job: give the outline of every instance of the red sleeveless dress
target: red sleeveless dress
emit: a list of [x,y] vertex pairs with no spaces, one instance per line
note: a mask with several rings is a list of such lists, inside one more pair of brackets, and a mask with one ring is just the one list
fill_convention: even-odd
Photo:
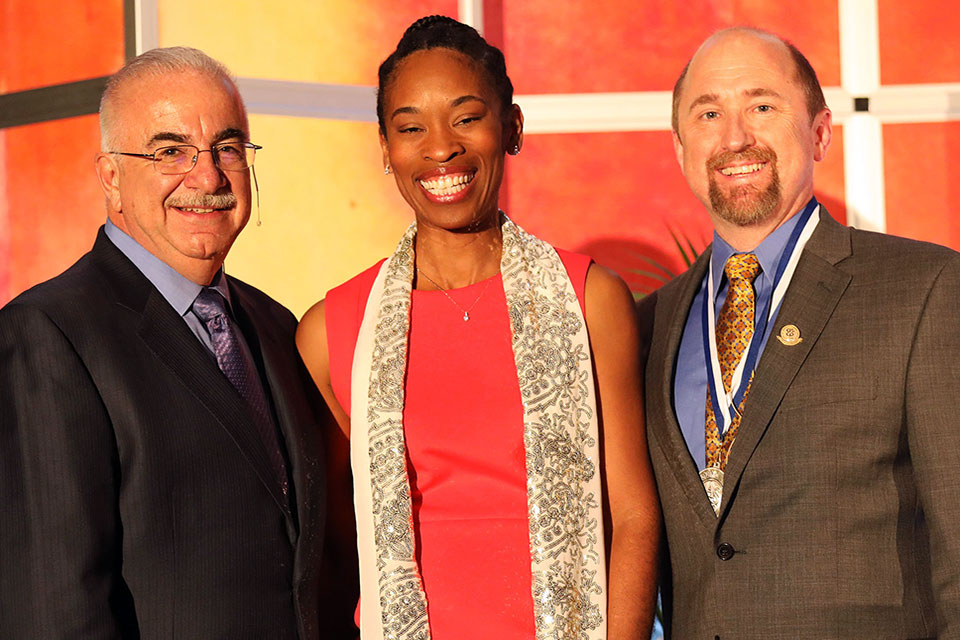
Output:
[[[464,309],[469,309],[470,321],[441,291],[413,291],[405,403],[403,415],[417,554],[427,600],[432,639],[436,640],[534,639],[534,620],[531,587],[523,416],[502,279],[498,276],[448,293]],[[349,414],[353,352],[369,293],[380,267],[380,263],[327,293],[325,310],[332,388],[341,405]],[[582,308],[589,257],[558,250]]]

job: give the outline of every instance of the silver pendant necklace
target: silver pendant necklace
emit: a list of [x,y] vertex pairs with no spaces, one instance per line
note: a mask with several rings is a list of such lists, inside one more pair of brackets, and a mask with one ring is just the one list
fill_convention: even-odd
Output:
[[489,278],[478,296],[468,308],[465,308],[456,301],[449,293],[427,274],[418,267],[415,269],[419,275],[422,275],[440,291],[452,303],[463,313],[463,321],[466,322],[470,320],[469,314],[485,293],[493,278]]

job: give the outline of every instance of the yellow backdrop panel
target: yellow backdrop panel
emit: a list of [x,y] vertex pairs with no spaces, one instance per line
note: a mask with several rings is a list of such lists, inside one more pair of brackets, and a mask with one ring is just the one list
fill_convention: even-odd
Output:
[[250,120],[252,140],[265,147],[256,157],[256,171],[259,182],[262,226],[256,226],[256,203],[250,223],[227,258],[227,272],[263,289],[299,316],[328,290],[392,252],[413,215],[398,193],[392,176],[384,176],[376,124],[254,115]]
[[185,45],[199,48],[225,63],[236,76],[312,82],[374,85],[379,64],[393,49],[406,27],[417,18],[434,13],[457,16],[457,0],[285,0],[267,3],[257,0],[163,0],[159,5],[159,37],[161,46]]

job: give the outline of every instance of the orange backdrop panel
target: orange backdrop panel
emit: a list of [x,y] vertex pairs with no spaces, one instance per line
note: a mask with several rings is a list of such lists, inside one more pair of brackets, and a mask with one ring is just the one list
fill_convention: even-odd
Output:
[[7,93],[67,82],[109,75],[122,65],[124,52],[123,17],[123,0],[95,0],[60,2],[25,0],[3,0],[0,8],[0,93]]
[[[621,274],[635,291],[648,291],[661,284],[656,278],[639,272],[665,274],[682,272],[686,266],[671,232],[684,242],[688,239],[699,252],[712,240],[712,227],[704,207],[691,193],[675,159],[669,131],[541,135],[527,136],[521,154],[509,160],[506,190],[510,215],[522,226],[558,246],[586,253]],[[815,180],[817,197],[834,216],[845,222],[842,131],[838,129],[826,160],[817,166]]]
[[519,93],[563,93],[662,90],[670,90],[683,67],[703,39],[713,31],[723,27],[746,24],[768,29],[793,41],[810,60],[824,86],[840,85],[838,12],[836,0],[808,0],[800,11],[795,4],[770,2],[766,0],[737,0],[725,3],[707,0],[587,3],[546,0],[525,0],[521,2],[491,2],[503,12],[500,21],[508,68]]
[[96,230],[106,217],[102,194],[95,177],[93,161],[99,145],[98,117],[92,115],[51,122],[6,129],[3,135],[6,158],[5,192],[0,194],[7,202],[7,228],[10,239],[7,288],[0,290],[0,304],[4,303],[19,292],[64,270],[92,246]]
[[960,155],[960,121],[943,123],[926,123],[885,125],[883,129],[884,147],[884,162],[887,227],[889,233],[946,245],[960,251],[960,185],[955,167],[956,160]]
[[960,83],[960,49],[957,45],[960,22],[956,2],[905,2],[890,0],[879,0],[878,9],[881,83],[886,84],[940,83]]

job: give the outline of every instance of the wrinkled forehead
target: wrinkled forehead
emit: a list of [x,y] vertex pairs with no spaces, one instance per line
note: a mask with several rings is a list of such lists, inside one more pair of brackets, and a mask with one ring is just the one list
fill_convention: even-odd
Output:
[[210,141],[203,139],[225,129],[241,130],[246,138],[249,130],[246,111],[237,89],[229,79],[203,72],[186,71],[142,75],[131,79],[119,88],[115,100],[115,119],[121,136],[134,143],[144,144],[159,132],[176,133],[189,143],[202,144]]

